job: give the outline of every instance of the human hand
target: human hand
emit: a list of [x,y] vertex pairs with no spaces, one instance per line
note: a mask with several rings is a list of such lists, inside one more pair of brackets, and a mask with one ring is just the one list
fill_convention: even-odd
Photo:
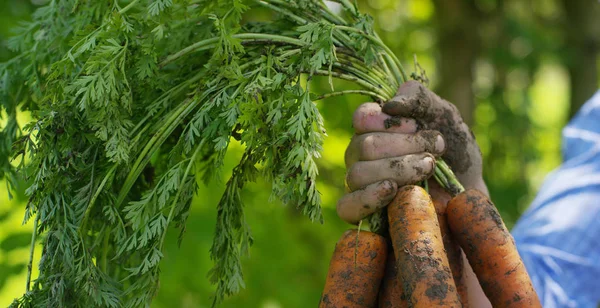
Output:
[[382,106],[382,112],[395,117],[403,116],[417,119],[421,129],[427,129],[437,131],[441,133],[448,147],[442,157],[452,169],[460,182],[464,185],[465,189],[474,188],[481,190],[482,178],[482,155],[473,133],[463,120],[455,105],[441,98],[417,81],[408,81],[401,86],[396,96]]
[[355,223],[388,204],[395,196],[398,186],[413,184],[426,179],[434,172],[435,158],[441,155],[450,166],[466,189],[475,188],[487,194],[487,188],[482,178],[482,160],[480,151],[469,128],[464,122],[455,106],[439,97],[416,81],[410,81],[403,84],[395,97],[381,107],[375,103],[367,103],[360,106],[354,113],[353,122],[355,133],[347,149],[345,158],[347,170],[346,182],[349,192],[339,200],[337,208],[339,217],[350,223]]

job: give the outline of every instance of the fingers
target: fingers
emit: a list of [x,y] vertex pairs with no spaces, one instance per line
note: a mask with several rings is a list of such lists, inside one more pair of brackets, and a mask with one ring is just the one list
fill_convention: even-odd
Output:
[[413,80],[408,81],[401,85],[395,97],[383,105],[382,110],[385,113],[394,116],[402,116],[421,119],[427,121],[429,121],[443,116],[450,111],[449,115],[454,117],[460,115],[456,107],[452,104],[440,98],[434,93],[426,88],[419,82]]
[[362,134],[372,132],[383,132],[406,133],[413,133],[417,131],[417,124],[415,120],[406,118],[390,116],[389,114],[383,113],[379,104],[375,103],[365,103],[358,107],[353,116],[353,125],[356,134]]
[[431,154],[425,153],[419,154],[411,154],[400,157],[387,158],[370,161],[359,161],[355,163],[349,168],[346,179],[349,190],[354,191],[373,183],[388,179],[394,180],[398,186],[417,183],[429,177],[434,172],[435,159]]
[[357,190],[344,196],[338,201],[337,208],[338,216],[343,220],[349,223],[355,224],[365,217],[373,213],[377,210],[386,206],[394,197],[397,191],[397,185],[394,181],[384,180],[379,182],[371,184],[362,189]]
[[379,159],[403,156],[409,154],[414,154],[426,152],[439,156],[443,154],[445,147],[444,139],[439,132],[431,130],[426,130],[411,134],[379,133],[367,133],[360,135],[355,135],[347,149],[346,158],[346,166],[349,166],[359,161],[379,160]]

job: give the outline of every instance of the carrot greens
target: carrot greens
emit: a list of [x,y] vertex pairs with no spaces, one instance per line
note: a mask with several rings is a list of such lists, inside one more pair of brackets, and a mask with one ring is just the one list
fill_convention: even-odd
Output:
[[[271,183],[273,196],[296,208],[313,221],[322,222],[320,195],[316,188],[318,160],[326,133],[315,100],[338,95],[363,94],[377,101],[387,101],[407,77],[399,61],[373,30],[371,17],[360,13],[353,2],[340,0],[341,12],[333,12],[324,1],[312,0],[289,1],[277,0],[135,0],[131,1],[51,0],[35,12],[32,21],[22,23],[8,45],[19,55],[0,65],[0,99],[3,124],[0,131],[0,174],[12,187],[25,180],[29,199],[23,220],[36,222],[32,244],[40,240],[43,245],[38,277],[28,281],[26,293],[14,302],[13,307],[138,307],[148,305],[158,290],[159,268],[168,226],[178,227],[182,235],[199,180],[207,182],[222,172],[232,172],[217,207],[214,239],[210,255],[215,264],[208,277],[217,286],[213,305],[244,288],[241,260],[253,242],[240,193],[245,184],[263,176]],[[243,145],[244,153],[233,170],[223,170],[223,160],[233,137]],[[332,92],[315,94],[303,77],[328,76]],[[21,129],[17,122],[17,112],[29,112],[32,120]],[[337,79],[355,83],[356,89],[339,91],[335,86]],[[449,169],[443,168],[435,176],[453,178]]]

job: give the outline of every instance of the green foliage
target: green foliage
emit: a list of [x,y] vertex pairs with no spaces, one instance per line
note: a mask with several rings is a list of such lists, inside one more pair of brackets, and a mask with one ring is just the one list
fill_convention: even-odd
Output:
[[[216,227],[210,255],[215,264],[208,277],[217,286],[213,306],[244,288],[241,258],[247,254],[254,240],[245,217],[242,188],[261,177],[271,183],[273,197],[295,207],[312,221],[322,222],[321,201],[316,185],[318,173],[316,159],[320,157],[325,130],[322,117],[312,99],[318,96],[304,80],[327,75],[333,91],[333,77],[355,83],[363,89],[353,91],[381,100],[389,99],[405,77],[399,62],[372,30],[372,20],[347,1],[341,1],[345,15],[335,15],[320,1],[161,0],[151,1],[134,0],[125,5],[96,1],[53,0],[36,11],[31,22],[22,24],[8,45],[20,55],[0,65],[2,107],[8,116],[8,124],[2,129],[1,170],[12,184],[20,174],[29,182],[25,222],[32,219],[36,222],[35,234],[42,237],[43,251],[39,266],[40,274],[24,296],[12,304],[16,307],[40,306],[63,307],[136,307],[148,305],[158,290],[159,271],[168,227],[174,225],[184,232],[192,198],[198,189],[197,176],[208,183],[223,172],[224,159],[233,137],[243,145],[243,155],[232,171],[216,210]],[[249,10],[276,13],[272,21],[243,22]],[[32,113],[34,120],[21,131],[15,121],[18,106]],[[15,171],[10,164],[11,159],[21,163]],[[346,94],[336,91],[326,95]]]

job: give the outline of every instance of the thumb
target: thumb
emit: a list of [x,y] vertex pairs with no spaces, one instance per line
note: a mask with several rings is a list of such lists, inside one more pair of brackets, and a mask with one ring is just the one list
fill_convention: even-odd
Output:
[[383,105],[382,110],[385,113],[394,116],[401,116],[419,119],[429,121],[438,117],[445,111],[444,105],[450,104],[441,99],[434,93],[417,81],[411,80],[402,84],[394,97]]

